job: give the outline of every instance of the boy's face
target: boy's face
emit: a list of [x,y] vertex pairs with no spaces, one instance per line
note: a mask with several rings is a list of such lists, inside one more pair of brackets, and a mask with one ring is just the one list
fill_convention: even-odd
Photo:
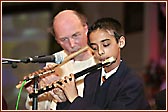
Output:
[[94,51],[95,56],[98,60],[103,61],[104,61],[109,58],[112,57],[116,58],[116,59],[120,57],[120,46],[116,41],[115,36],[114,38],[114,34],[110,33],[107,31],[99,29],[98,29],[94,31],[90,34],[90,45],[91,47]]

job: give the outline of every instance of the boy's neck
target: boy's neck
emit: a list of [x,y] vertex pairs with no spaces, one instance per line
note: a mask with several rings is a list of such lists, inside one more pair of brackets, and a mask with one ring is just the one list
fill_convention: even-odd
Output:
[[104,67],[105,72],[107,73],[114,69],[120,65],[120,59],[117,59],[116,62],[106,67]]

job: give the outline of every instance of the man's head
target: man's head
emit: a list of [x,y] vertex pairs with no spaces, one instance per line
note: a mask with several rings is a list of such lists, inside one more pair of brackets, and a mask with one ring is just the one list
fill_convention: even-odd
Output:
[[119,63],[120,57],[120,48],[123,48],[125,45],[125,39],[123,35],[122,37],[122,28],[119,22],[116,20],[112,18],[101,18],[94,23],[89,30],[88,35],[88,39],[90,47],[94,50],[94,53],[97,59],[100,59],[98,60],[103,61],[111,57],[113,57],[117,59]]
[[67,53],[70,54],[74,52],[75,52],[81,48],[85,47],[87,44],[87,33],[88,31],[87,20],[84,15],[81,14],[75,11],[71,10],[65,10],[63,11],[62,11],[56,15],[53,22],[53,26],[55,37],[56,40]]

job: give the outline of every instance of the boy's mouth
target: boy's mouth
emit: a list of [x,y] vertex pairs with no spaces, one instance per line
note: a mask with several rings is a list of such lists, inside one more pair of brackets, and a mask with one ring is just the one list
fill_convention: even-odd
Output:
[[104,66],[108,66],[116,62],[116,59],[114,57],[110,57],[108,58],[104,58],[100,59],[103,60],[101,62],[102,64],[107,63],[108,63],[108,64]]
[[109,58],[102,58],[101,57],[100,62],[103,62]]

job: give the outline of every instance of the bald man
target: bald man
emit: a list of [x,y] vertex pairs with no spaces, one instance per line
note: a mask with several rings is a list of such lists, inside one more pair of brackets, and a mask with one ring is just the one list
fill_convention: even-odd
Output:
[[[53,24],[53,34],[55,35],[55,39],[59,45],[63,48],[63,51],[58,52],[55,54],[60,54],[65,57],[73,53],[86,46],[87,46],[87,35],[88,29],[87,20],[85,16],[73,10],[64,10],[60,12],[54,17]],[[96,61],[92,55],[92,53],[89,49],[81,53],[69,61],[59,68],[56,68],[56,72],[62,78],[69,75],[70,73],[74,73],[74,74],[87,68],[96,64]],[[48,98],[45,98],[41,101],[39,96],[38,105],[38,110],[56,110],[56,106],[57,102],[62,102],[66,101],[66,97],[65,96],[59,97],[57,96],[58,88],[55,88],[55,89],[47,93],[49,93],[50,94]],[[83,83],[84,76],[77,79],[76,78],[76,83],[78,91],[78,93],[82,98],[83,94],[84,82]],[[54,79],[59,79],[57,75],[51,74],[51,75],[44,78],[42,80],[39,84],[48,84],[54,81]],[[32,100],[28,98],[27,97],[26,106],[27,109],[31,109]],[[49,65],[47,66],[52,67],[51,62]]]

